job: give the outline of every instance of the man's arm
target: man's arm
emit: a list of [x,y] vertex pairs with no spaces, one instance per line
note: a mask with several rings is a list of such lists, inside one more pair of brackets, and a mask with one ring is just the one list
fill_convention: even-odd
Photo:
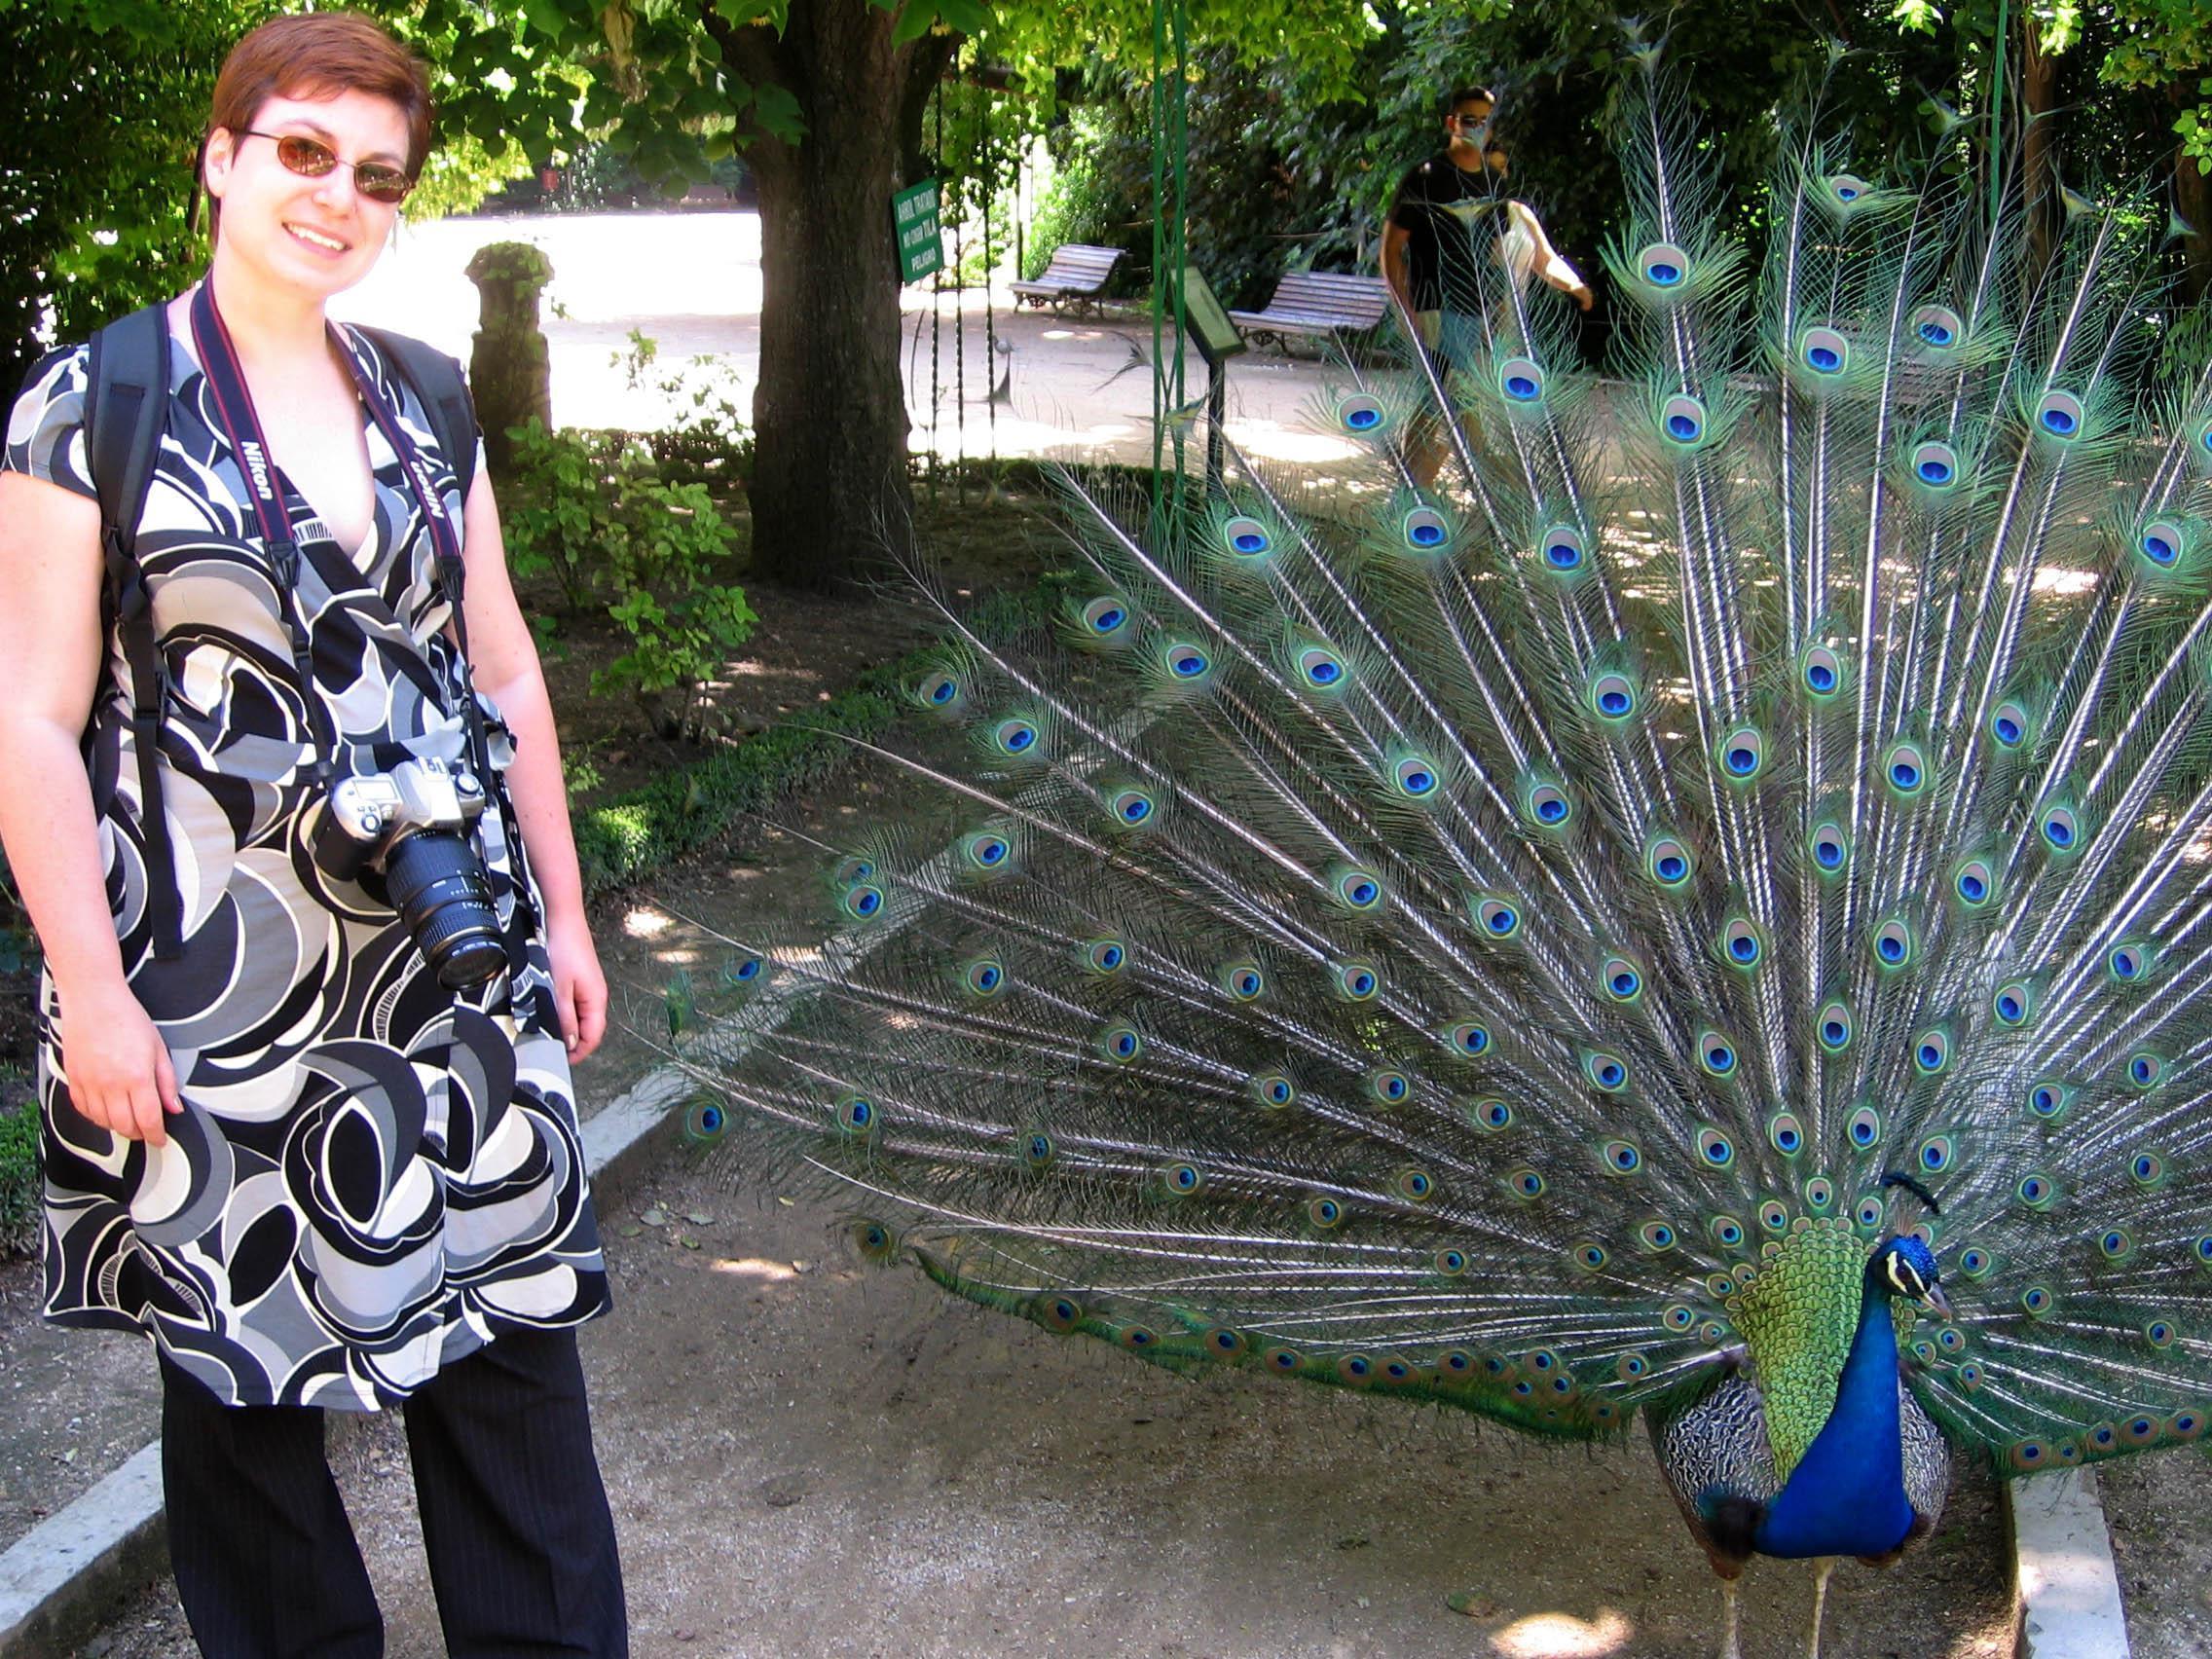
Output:
[[1408,252],[1410,233],[1393,218],[1385,222],[1381,248],[1381,266],[1382,274],[1401,311],[1410,318],[1414,313]]

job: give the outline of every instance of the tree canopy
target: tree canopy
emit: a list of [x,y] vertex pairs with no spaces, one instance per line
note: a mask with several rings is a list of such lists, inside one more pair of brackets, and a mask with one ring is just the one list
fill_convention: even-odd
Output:
[[[1073,96],[1123,107],[1124,151],[1150,140],[1154,66],[1188,47],[1193,245],[1205,259],[1241,246],[1245,272],[1320,249],[1342,265],[1359,259],[1391,177],[1436,141],[1434,98],[1466,79],[1504,80],[1518,184],[1543,200],[1557,240],[1594,254],[1618,207],[1605,142],[1622,36],[1609,0],[1185,0],[1181,41],[1165,36],[1152,0],[360,0],[420,47],[439,71],[444,175],[424,201],[466,202],[473,182],[573,154],[589,135],[676,194],[740,147],[761,190],[765,300],[755,501],[756,550],[786,576],[830,580],[904,521],[906,419],[897,376],[897,278],[888,231],[888,198],[927,164],[921,130],[929,97],[949,70],[989,91],[1014,123],[1042,131]],[[0,0],[12,46],[0,68],[15,133],[0,170],[0,305],[18,373],[38,335],[68,337],[186,282],[203,256],[182,221],[199,120],[224,49],[276,7],[273,0]],[[2181,159],[2174,203],[2194,223],[2189,279],[2199,287],[2212,270],[2204,163],[2212,163],[2212,22],[2196,0],[1825,0],[1817,21],[1857,51],[1836,89],[1866,154],[1907,153],[1929,120],[1978,122],[1990,137],[1982,166],[2023,165],[2035,179],[2153,176]],[[1752,230],[1777,102],[1829,45],[1798,5],[1722,0],[1673,14],[1671,48]],[[1150,180],[1135,176],[1124,194],[1124,217],[1153,210]]]

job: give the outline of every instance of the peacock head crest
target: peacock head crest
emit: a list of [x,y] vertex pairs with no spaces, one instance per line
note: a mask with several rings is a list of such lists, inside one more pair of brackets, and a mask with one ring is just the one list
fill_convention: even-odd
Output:
[[1949,1308],[1938,1285],[1939,1272],[1934,1252],[1920,1236],[1909,1235],[1887,1238],[1869,1260],[1866,1272],[1869,1286],[1885,1297],[1901,1296],[1942,1317],[1949,1318]]

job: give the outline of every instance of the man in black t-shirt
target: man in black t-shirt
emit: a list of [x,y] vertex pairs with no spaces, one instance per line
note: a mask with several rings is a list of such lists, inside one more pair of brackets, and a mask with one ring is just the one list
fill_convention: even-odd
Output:
[[[1492,132],[1496,100],[1487,88],[1455,89],[1446,104],[1447,148],[1411,168],[1397,187],[1384,229],[1381,258],[1382,274],[1417,339],[1433,354],[1444,341],[1443,313],[1475,305],[1480,259],[1493,256],[1522,283],[1534,274],[1589,311],[1595,295],[1571,265],[1554,251],[1532,210],[1505,196],[1506,154]],[[1432,422],[1411,434],[1409,463],[1421,486],[1432,480],[1443,456]],[[1436,362],[1440,373],[1456,366],[1447,359]]]

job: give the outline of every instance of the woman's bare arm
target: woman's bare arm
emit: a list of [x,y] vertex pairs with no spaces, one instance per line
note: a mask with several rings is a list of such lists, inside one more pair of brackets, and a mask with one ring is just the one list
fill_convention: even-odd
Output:
[[464,509],[464,604],[472,676],[477,685],[498,704],[515,737],[515,758],[505,777],[532,868],[543,898],[557,1003],[571,1056],[581,1059],[596,1048],[604,1031],[607,991],[584,915],[583,899],[553,715],[534,639],[520,611],[508,572],[497,506],[489,478],[479,469]]
[[[0,835],[22,899],[38,933],[60,1006],[62,1041],[72,1103],[88,1120],[129,1137],[164,1143],[163,1112],[181,1110],[166,1046],[127,983],[107,897],[90,784],[79,745],[102,666],[100,517],[95,502],[43,480],[13,472],[0,475],[0,663],[8,664],[9,690],[0,707]],[[97,1041],[69,1040],[89,1031]]]

